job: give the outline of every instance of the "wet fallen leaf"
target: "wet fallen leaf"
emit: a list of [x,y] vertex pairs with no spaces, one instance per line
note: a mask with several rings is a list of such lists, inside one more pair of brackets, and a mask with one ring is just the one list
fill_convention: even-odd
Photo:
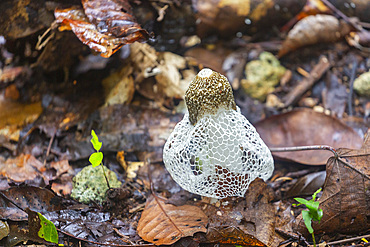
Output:
[[2,157],[0,157],[0,174],[5,177],[14,181],[15,182],[23,182],[27,180],[31,181],[37,178],[37,176],[41,176],[41,173],[44,169],[44,165],[33,156],[28,154],[22,154],[15,158],[10,158],[6,160]]
[[[19,206],[24,209],[29,208],[34,211],[39,212],[43,214],[50,211],[54,211],[59,210],[63,208],[62,203],[62,198],[57,196],[51,191],[47,189],[37,187],[29,186],[22,186],[18,187],[12,187],[7,190],[2,192],[6,197]],[[0,200],[0,217],[3,219],[9,219],[14,221],[18,221],[27,220],[27,214],[23,211],[17,208],[12,204],[8,201],[1,197]]]
[[78,6],[74,6],[66,9],[55,9],[54,15],[58,24],[60,24],[59,31],[72,30],[81,41],[95,51],[100,52],[102,57],[109,57],[123,46],[123,45],[132,43],[136,41],[145,41],[149,38],[149,34],[136,23],[132,15],[128,12],[127,8],[130,5],[125,1],[108,1],[95,0],[91,1],[83,1],[84,10]]
[[143,29],[140,26],[136,21],[133,15],[131,6],[128,0],[82,0],[84,11],[89,21],[95,25],[100,33],[108,34],[117,37],[124,37],[127,44],[136,41],[146,41],[149,36],[147,32]]
[[323,104],[325,109],[329,109],[333,112],[341,119],[345,110],[348,99],[347,87],[343,84],[339,82],[339,80],[335,74],[331,73],[330,72],[327,78],[329,79],[327,80],[329,85],[325,88],[324,89],[322,93],[323,100]]
[[[250,185],[246,193],[245,198],[240,198],[236,201],[228,202],[228,204],[219,208],[212,205],[208,205],[203,209],[209,218],[209,223],[207,235],[207,241],[211,242],[228,243],[223,241],[237,241],[229,243],[237,245],[266,246],[277,246],[283,239],[275,231],[275,227],[285,228],[291,228],[292,223],[292,219],[288,220],[277,220],[275,206],[271,203],[272,195],[265,182],[261,179],[256,178]],[[232,228],[238,228],[235,232]],[[225,229],[228,229],[225,233]]]
[[16,39],[28,36],[44,28],[49,27],[53,20],[52,12],[48,11],[45,1],[41,0],[27,1],[18,0],[16,1],[1,1],[0,6],[0,33],[8,39]]
[[[320,208],[323,209],[324,214],[320,224],[314,222],[313,225],[315,232],[336,233],[350,234],[368,230],[370,226],[370,137],[370,130],[361,148],[357,150],[351,149],[338,149],[339,158],[332,157],[328,160],[326,169],[327,177],[324,184],[323,193],[320,199]],[[305,227],[301,216],[297,216],[297,228],[299,232],[309,235]]]
[[248,1],[236,0],[232,1],[226,0],[214,0],[210,1],[206,0],[197,0],[193,2],[193,6],[197,13],[197,18],[200,20],[198,26],[198,35],[202,37],[214,33],[228,37],[232,36],[237,32],[256,32],[258,27],[263,28],[269,27],[287,22],[291,18],[297,14],[303,7],[306,1],[291,1],[287,0],[281,1],[264,0],[252,1]]
[[304,46],[322,43],[326,43],[335,42],[341,39],[351,31],[351,29],[349,25],[342,21],[339,21],[336,17],[329,15],[313,15],[305,18],[298,22],[289,33],[287,37],[283,43],[281,48],[278,54],[279,58],[290,52]]
[[288,190],[285,196],[285,197],[289,198],[294,197],[306,195],[305,196],[311,195],[321,187],[323,186],[326,176],[326,172],[324,171],[319,171],[321,172],[311,173],[306,175],[298,179],[296,183]]
[[206,232],[206,226],[208,222],[207,216],[203,213],[201,209],[195,206],[188,205],[180,206],[179,207],[169,204],[165,204],[165,200],[161,199],[157,197],[151,196],[147,201],[144,211],[141,216],[137,229],[139,236],[143,238],[146,241],[159,245],[166,245],[173,244],[181,238],[189,236],[193,236],[194,233],[199,232]]
[[132,72],[132,66],[126,66],[116,72],[112,73],[106,78],[102,82],[105,92],[106,97],[105,102],[105,106],[116,104],[126,104],[130,103],[133,97],[135,91],[134,84],[134,80],[131,74]]
[[[269,148],[278,147],[304,146],[311,145],[328,145],[337,148],[341,147],[354,148],[360,148],[362,142],[361,137],[353,130],[335,118],[321,113],[316,112],[310,109],[298,109],[265,119],[255,124],[256,129]],[[274,153],[275,158],[276,157],[310,165],[323,165],[332,154],[327,151],[319,151],[314,151],[288,152],[278,153]]]
[[14,141],[18,141],[20,132],[24,126],[35,121],[39,116],[41,114],[42,110],[41,102],[34,103],[28,104],[22,104],[17,102],[11,101],[2,101],[0,104],[0,135],[3,135],[9,139]]
[[239,246],[261,246],[265,247],[266,245],[253,236],[254,235],[247,234],[241,230],[239,228],[230,226],[231,227],[219,227],[215,228],[213,227],[209,227],[206,238],[212,243],[219,244],[227,244]]

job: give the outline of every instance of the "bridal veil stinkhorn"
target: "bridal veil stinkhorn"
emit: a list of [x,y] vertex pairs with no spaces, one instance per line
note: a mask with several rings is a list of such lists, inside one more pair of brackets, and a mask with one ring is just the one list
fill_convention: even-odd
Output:
[[268,179],[272,174],[274,167],[273,159],[270,151],[255,129],[241,113],[239,108],[235,103],[231,87],[226,77],[209,69],[202,69],[190,84],[185,94],[185,101],[188,110],[183,118],[176,126],[165,144],[163,152],[163,160],[166,167],[175,181],[184,189],[196,194],[219,199],[231,196],[238,196],[243,197],[250,183],[256,178]]

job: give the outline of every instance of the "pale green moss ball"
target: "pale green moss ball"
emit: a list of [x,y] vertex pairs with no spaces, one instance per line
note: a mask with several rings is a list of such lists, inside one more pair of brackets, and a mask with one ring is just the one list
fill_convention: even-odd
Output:
[[[104,176],[102,168],[99,166],[94,168],[90,165],[82,169],[73,179],[73,187],[71,197],[83,203],[89,203],[95,201],[101,203],[106,199],[106,192],[108,188],[106,180]],[[121,182],[117,178],[116,174],[104,166],[104,169],[109,181],[111,188],[118,188],[121,186]]]

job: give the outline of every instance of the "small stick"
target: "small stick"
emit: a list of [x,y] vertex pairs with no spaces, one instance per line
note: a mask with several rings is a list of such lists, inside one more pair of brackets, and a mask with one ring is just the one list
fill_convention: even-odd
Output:
[[326,71],[330,68],[330,64],[328,60],[324,55],[323,57],[321,57],[317,65],[315,65],[311,72],[310,72],[308,77],[303,78],[303,80],[291,91],[284,97],[284,106],[285,108],[291,105],[296,103],[314,84],[317,80],[319,80]]
[[327,0],[321,0],[327,7],[335,13],[346,22],[353,26],[357,31],[361,31],[363,30],[362,26],[359,25],[352,20],[343,13]]
[[335,245],[344,243],[353,241],[360,240],[363,238],[370,238],[370,235],[362,235],[364,236],[360,236],[346,239],[330,242],[327,243],[327,245]]
[[349,81],[350,87],[350,91],[348,96],[348,100],[347,105],[348,103],[348,112],[349,116],[352,116],[353,114],[352,100],[353,92],[353,86],[356,74],[357,66],[357,60],[355,57],[352,66],[352,68],[350,76],[350,83]]
[[311,146],[306,146],[288,147],[282,147],[270,148],[270,151],[273,152],[284,152],[299,151],[318,150],[326,150],[331,151],[334,155],[337,160],[338,158],[338,154],[335,149],[335,148],[332,147],[327,145],[315,145]]

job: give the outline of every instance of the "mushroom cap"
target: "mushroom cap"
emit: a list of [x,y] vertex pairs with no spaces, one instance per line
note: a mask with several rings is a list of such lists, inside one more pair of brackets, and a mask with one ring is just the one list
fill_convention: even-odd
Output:
[[[250,183],[257,177],[267,180],[271,176],[274,169],[273,158],[268,148],[262,140],[256,130],[240,112],[240,110],[235,104],[230,85],[225,77],[216,72],[207,69],[201,71],[191,83],[186,93],[188,110],[183,119],[178,123],[165,144],[163,152],[163,160],[166,167],[175,181],[184,189],[196,194],[214,198],[223,198],[231,196],[239,196],[243,197]],[[220,87],[224,93],[217,94]]]
[[195,77],[190,84],[189,87],[185,93],[185,101],[188,109],[190,122],[194,125],[205,114],[214,114],[219,108],[232,109],[236,110],[236,106],[231,86],[226,77],[219,73],[215,72],[210,69],[206,68],[201,70]]

